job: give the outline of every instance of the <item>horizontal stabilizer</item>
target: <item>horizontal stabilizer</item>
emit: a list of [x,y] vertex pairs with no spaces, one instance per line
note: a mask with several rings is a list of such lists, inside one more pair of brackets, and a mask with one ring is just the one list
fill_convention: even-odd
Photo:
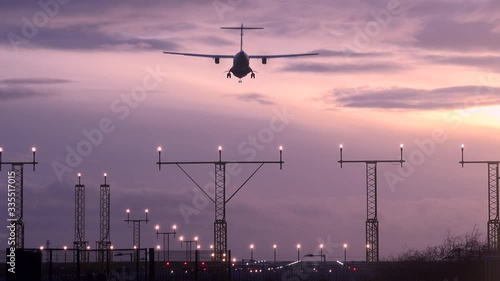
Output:
[[222,29],[240,30],[242,29],[245,30],[250,30],[265,29],[262,27],[219,27]]

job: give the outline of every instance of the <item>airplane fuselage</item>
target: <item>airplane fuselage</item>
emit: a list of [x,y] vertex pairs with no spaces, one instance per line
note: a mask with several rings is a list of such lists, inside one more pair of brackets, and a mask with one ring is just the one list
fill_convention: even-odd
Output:
[[229,71],[235,76],[241,79],[250,73],[254,73],[253,72],[249,65],[250,63],[249,56],[242,50],[236,54],[233,59],[233,65]]

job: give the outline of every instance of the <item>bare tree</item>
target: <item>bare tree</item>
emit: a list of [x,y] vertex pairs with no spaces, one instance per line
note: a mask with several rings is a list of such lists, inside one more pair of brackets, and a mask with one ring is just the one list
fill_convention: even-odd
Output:
[[482,259],[487,252],[487,244],[480,239],[481,235],[475,225],[472,232],[457,236],[453,236],[449,230],[442,244],[437,246],[429,246],[423,250],[419,250],[407,248],[394,259],[397,261],[422,262],[451,261],[477,261]]

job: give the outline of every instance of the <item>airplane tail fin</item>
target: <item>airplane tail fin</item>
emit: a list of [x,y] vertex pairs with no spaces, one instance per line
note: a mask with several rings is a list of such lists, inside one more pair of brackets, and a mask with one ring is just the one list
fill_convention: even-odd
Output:
[[221,27],[221,29],[238,30],[240,30],[240,50],[242,50],[243,40],[243,30],[252,30],[265,29],[261,27],[244,27],[242,23],[240,27]]

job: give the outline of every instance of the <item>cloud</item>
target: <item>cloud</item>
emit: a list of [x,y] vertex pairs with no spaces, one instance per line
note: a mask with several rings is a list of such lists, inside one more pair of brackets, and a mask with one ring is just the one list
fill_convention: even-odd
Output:
[[54,78],[11,78],[9,79],[4,79],[0,80],[0,84],[18,85],[21,84],[27,85],[34,84],[32,85],[43,84],[58,84],[71,83],[75,81],[70,80]]
[[497,51],[500,44],[500,33],[495,31],[496,25],[485,22],[460,22],[444,19],[433,19],[426,22],[419,33],[415,35],[416,42],[416,46],[430,49],[459,50],[488,50]]
[[500,56],[448,56],[430,55],[423,58],[433,63],[445,64],[467,66],[482,69],[487,69],[495,71],[500,71]]
[[236,95],[227,95],[239,101],[250,102],[254,102],[258,103],[262,105],[271,105],[275,103],[271,101],[264,95],[256,93],[246,93],[248,94]]
[[[137,50],[143,50],[154,49],[161,50],[165,49],[176,50],[180,46],[176,43],[165,40],[150,38],[143,38],[137,35],[127,35],[116,33],[112,34],[103,32],[98,30],[99,26],[87,24],[73,25],[68,27],[50,28],[39,29],[37,34],[28,42],[26,46],[35,46],[53,49],[92,50],[103,49],[128,50],[126,51]],[[0,37],[0,44],[9,45],[11,44],[7,35]],[[14,27],[9,30],[16,30]]]
[[362,108],[412,110],[446,110],[458,108],[494,105],[500,104],[500,88],[496,88],[483,86],[458,86],[452,87],[431,89],[397,88],[340,88],[331,90],[328,94],[323,95],[319,100],[325,104],[337,107]]
[[408,69],[408,67],[390,63],[368,63],[346,64],[336,64],[318,63],[304,62],[302,63],[296,63],[290,64],[282,68],[281,71],[296,72],[308,72],[331,73],[336,73],[343,72],[348,73],[371,72],[378,72],[382,71],[387,72],[399,71]]
[[22,87],[5,87],[0,86],[0,100],[3,101],[10,101],[22,99],[26,99],[40,97],[46,97],[50,95],[50,94],[44,91],[40,90],[36,90],[28,88]]

